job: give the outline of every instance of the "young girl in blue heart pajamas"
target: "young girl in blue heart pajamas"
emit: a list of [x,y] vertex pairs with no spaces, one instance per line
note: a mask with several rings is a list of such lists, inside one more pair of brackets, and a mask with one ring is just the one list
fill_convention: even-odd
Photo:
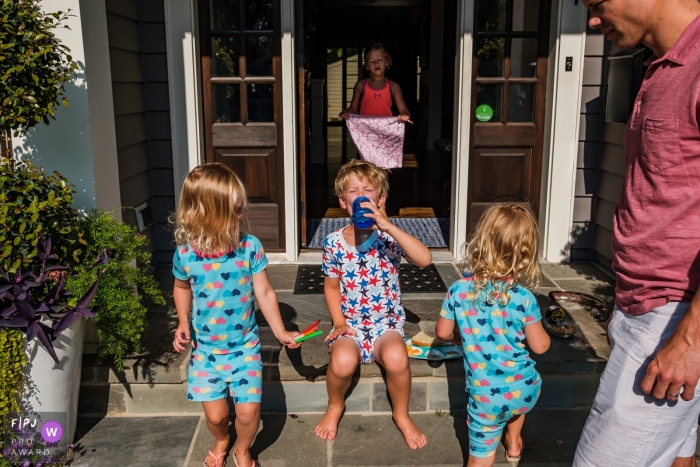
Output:
[[443,340],[463,341],[468,398],[469,457],[468,467],[491,467],[495,461],[495,453],[504,430],[507,461],[519,462],[524,445],[520,435],[526,413],[533,408],[540,394],[541,379],[525,347],[525,339],[533,353],[542,354],[549,348],[550,340],[542,326],[540,310],[535,297],[528,289],[537,287],[540,275],[537,259],[538,237],[537,223],[530,211],[520,205],[496,205],[485,212],[466,250],[465,259],[469,273],[450,287],[444,301],[436,327],[436,335]]
[[253,299],[254,295],[265,318],[278,340],[290,348],[298,347],[293,334],[284,329],[276,296],[265,271],[267,260],[259,240],[253,236],[240,234],[240,223],[247,205],[245,188],[239,178],[226,165],[216,163],[202,165],[192,170],[185,179],[175,220],[175,237],[178,244],[173,261],[173,273],[175,277],[174,298],[179,320],[173,345],[179,353],[191,342],[193,347],[188,374],[188,400],[202,402],[208,427],[217,441],[204,462],[204,467],[221,467],[225,465],[229,441],[229,409],[227,398],[230,393],[235,403],[237,441],[233,451],[236,467],[254,466],[249,450],[259,426],[262,385],[262,366],[257,324],[254,316]]

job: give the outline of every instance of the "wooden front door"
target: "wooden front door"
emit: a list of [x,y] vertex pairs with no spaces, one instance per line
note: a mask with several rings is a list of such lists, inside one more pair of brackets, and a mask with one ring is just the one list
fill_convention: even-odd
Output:
[[284,213],[281,72],[280,4],[279,0],[198,0],[204,113],[206,162],[222,162],[232,168],[247,186],[249,200],[248,224],[250,233],[258,237],[267,250],[284,250]]
[[537,217],[539,213],[549,36],[550,0],[475,0],[475,9],[472,88],[471,145],[469,169],[468,220],[470,232],[475,227],[484,211],[493,204],[507,202],[527,205]]

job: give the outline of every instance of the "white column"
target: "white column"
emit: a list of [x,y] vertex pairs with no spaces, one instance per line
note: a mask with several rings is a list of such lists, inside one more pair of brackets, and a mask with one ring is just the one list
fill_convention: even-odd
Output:
[[170,114],[172,134],[173,171],[176,202],[177,204],[183,181],[188,172],[203,161],[202,109],[197,41],[196,5],[194,0],[164,0],[165,16]]
[[[540,244],[542,259],[551,262],[568,261],[570,256],[571,234],[575,188],[575,182],[583,71],[587,14],[581,2],[577,6],[573,1],[561,0],[554,5],[552,23],[553,47],[550,47],[547,108],[545,128],[540,224],[541,239]],[[566,57],[573,57],[573,71],[565,71]]]
[[461,258],[461,248],[467,237],[467,206],[469,151],[470,147],[471,109],[472,46],[474,0],[461,0],[458,5],[457,38],[457,48],[455,72],[455,88],[454,92],[456,105],[454,111],[452,162],[451,206],[450,251],[455,258]]
[[296,111],[296,72],[294,50],[294,0],[281,0],[281,37],[282,95],[283,109],[282,113],[283,131],[285,218],[285,237],[286,257],[287,261],[296,261],[299,255],[300,241],[299,233],[298,180],[297,124]]
[[119,182],[117,152],[105,4],[104,0],[42,0],[41,7],[44,12],[51,12],[71,10],[71,14],[64,23],[71,29],[59,28],[54,31],[63,44],[70,48],[73,59],[81,68],[76,76],[65,86],[69,107],[59,106],[56,113],[56,120],[51,120],[49,127],[39,123],[26,136],[13,139],[15,154],[44,168],[46,172],[58,171],[76,186],[73,207],[83,210],[97,207],[107,211],[114,210],[115,217],[121,220]]

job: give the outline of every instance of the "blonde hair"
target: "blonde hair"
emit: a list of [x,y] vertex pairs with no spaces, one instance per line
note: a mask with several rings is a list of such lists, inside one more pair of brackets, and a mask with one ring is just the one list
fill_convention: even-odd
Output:
[[347,163],[340,168],[335,180],[335,194],[339,197],[343,197],[345,192],[349,177],[354,174],[358,179],[374,186],[378,191],[379,196],[387,195],[389,190],[389,185],[386,171],[369,162],[359,159],[355,159]]
[[512,204],[501,204],[490,207],[482,216],[473,235],[465,248],[464,260],[467,272],[471,272],[475,285],[475,290],[479,295],[486,290],[489,282],[493,288],[484,299],[490,306],[496,302],[503,306],[507,305],[510,299],[508,291],[515,283],[535,291],[539,286],[541,273],[538,261],[538,245],[539,235],[537,222],[533,214],[525,206]]
[[367,63],[371,52],[376,51],[380,51],[384,56],[387,63],[387,71],[391,69],[393,65],[393,61],[391,56],[386,49],[382,43],[375,43],[371,46],[366,48],[364,55],[364,67],[368,69]]
[[189,173],[184,181],[176,214],[171,220],[175,227],[174,237],[178,245],[188,244],[203,253],[211,254],[229,251],[236,248],[240,242],[240,220],[238,214],[247,210],[247,199],[245,186],[238,176],[228,167],[221,163],[211,163],[198,166]]

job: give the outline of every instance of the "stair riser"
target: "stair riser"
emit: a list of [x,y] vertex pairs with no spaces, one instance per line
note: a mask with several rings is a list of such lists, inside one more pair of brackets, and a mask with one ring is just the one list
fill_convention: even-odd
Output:
[[[85,385],[81,386],[79,414],[83,416],[99,414],[198,414],[202,412],[201,404],[187,401],[187,384],[160,384],[152,386],[145,384],[130,384],[127,389],[121,384]],[[327,397],[325,382],[292,382],[263,384],[262,412],[267,413],[323,413],[326,407]],[[537,404],[537,408],[574,408],[591,406],[599,381],[599,374],[544,376],[542,393]],[[463,381],[449,381],[443,378],[416,378],[413,382],[409,408],[412,413],[424,413],[465,409],[467,400]],[[351,387],[351,393],[346,401],[347,413],[391,413],[385,383],[380,378],[362,379]]]

